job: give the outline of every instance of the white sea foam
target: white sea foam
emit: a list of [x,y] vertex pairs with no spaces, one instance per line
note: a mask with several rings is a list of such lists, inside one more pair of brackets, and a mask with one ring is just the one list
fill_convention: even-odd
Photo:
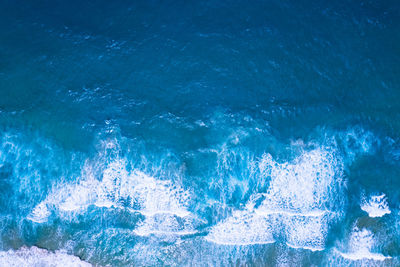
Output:
[[329,222],[332,217],[326,216],[322,216],[320,217],[287,217],[283,218],[285,225],[285,237],[287,241],[287,244],[289,244],[293,247],[299,247],[310,250],[315,251],[319,251],[324,250],[325,244],[325,240],[328,233],[329,227]]
[[[94,176],[90,174],[81,181],[76,184],[64,184],[56,187],[55,189],[45,200],[35,207],[31,215],[37,214],[42,210],[46,210],[45,207],[49,205],[54,205],[59,209],[63,211],[77,211],[86,209],[90,205],[95,205],[101,207],[122,207],[122,202],[129,202],[128,208],[133,211],[137,211],[145,215],[151,216],[157,214],[172,214],[182,217],[187,216],[191,213],[187,209],[187,203],[189,199],[189,193],[168,180],[158,180],[141,172],[136,170],[130,173],[126,172],[124,161],[117,161],[111,163],[104,171],[101,180],[97,180]],[[41,214],[48,215],[48,212],[41,212]]]
[[244,245],[265,244],[274,243],[275,241],[272,234],[273,231],[271,223],[264,217],[257,215],[253,212],[245,210],[243,211],[235,211],[229,218],[213,227],[210,232],[205,238],[208,241],[219,244],[226,245]]
[[302,213],[312,213],[316,211],[324,209],[329,204],[330,198],[336,190],[337,184],[341,174],[341,165],[333,152],[320,149],[316,149],[305,153],[291,162],[279,163],[273,160],[271,155],[264,155],[259,164],[264,177],[271,177],[270,185],[265,195],[265,199],[259,209],[262,210],[283,210]]
[[171,222],[175,220],[175,217],[183,218],[183,221],[187,223],[194,217],[188,210],[188,204],[190,200],[189,193],[169,180],[159,180],[138,170],[128,171],[126,167],[128,163],[123,159],[118,158],[108,163],[101,173],[100,179],[96,178],[94,168],[88,160],[82,171],[82,176],[77,183],[65,183],[54,187],[45,200],[38,204],[28,216],[27,218],[36,222],[41,223],[45,222],[53,209],[58,212],[71,213],[83,213],[91,204],[99,207],[123,209],[133,212],[138,212],[146,217],[142,225],[136,231],[138,234],[147,235],[143,233],[159,233],[166,232],[180,234],[184,232],[194,232],[185,225],[185,227],[176,227]]
[[374,253],[370,252],[364,253],[366,252],[345,253],[343,253],[339,252],[342,257],[347,259],[350,260],[356,261],[359,260],[365,260],[363,259],[378,261],[383,261],[387,259],[390,259],[390,257],[385,256],[379,253]]
[[28,247],[23,247],[17,250],[0,251],[0,267],[29,267],[33,266],[54,267],[60,266],[61,267],[88,267],[92,265],[79,259],[78,257],[71,255],[65,253],[61,251],[51,252],[47,250],[34,247],[26,248]]
[[343,258],[354,261],[366,260],[383,261],[392,258],[379,253],[377,253],[372,251],[376,246],[373,234],[367,229],[360,230],[357,228],[355,228],[352,233],[350,237],[347,252],[343,252],[339,251],[338,252]]
[[274,236],[278,236],[286,240],[288,246],[295,248],[300,248],[314,251],[323,250],[330,220],[338,216],[341,210],[335,210],[340,206],[341,188],[342,163],[336,157],[333,151],[321,148],[305,152],[292,162],[280,163],[274,160],[271,155],[267,154],[262,157],[258,164],[260,179],[269,179],[269,186],[266,193],[253,195],[243,210],[234,211],[232,215],[212,228],[205,239],[216,243],[225,244],[242,245],[258,243],[269,243],[274,242]]
[[47,219],[50,215],[51,214],[47,207],[46,203],[42,202],[40,204],[36,206],[32,212],[28,215],[27,219],[37,223],[42,223],[47,221]]
[[363,199],[361,205],[361,209],[366,212],[368,213],[369,217],[381,217],[385,215],[386,214],[390,214],[391,212],[388,205],[385,195],[386,194],[381,195],[372,196],[368,199],[370,200]]

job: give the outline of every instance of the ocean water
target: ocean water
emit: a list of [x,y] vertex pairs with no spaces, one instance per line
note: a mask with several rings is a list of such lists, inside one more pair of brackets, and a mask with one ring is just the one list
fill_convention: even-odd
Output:
[[329,1],[283,0],[133,1],[39,0],[35,1],[1,0],[0,5],[0,266],[400,266],[400,1]]

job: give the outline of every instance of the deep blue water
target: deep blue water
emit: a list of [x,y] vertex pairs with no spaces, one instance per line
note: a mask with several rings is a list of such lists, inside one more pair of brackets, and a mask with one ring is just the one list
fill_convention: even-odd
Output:
[[286,1],[150,1],[87,1],[69,0],[35,1],[1,0],[0,6],[0,266],[47,266],[53,264],[77,266],[88,264],[103,266],[400,266],[400,1]]

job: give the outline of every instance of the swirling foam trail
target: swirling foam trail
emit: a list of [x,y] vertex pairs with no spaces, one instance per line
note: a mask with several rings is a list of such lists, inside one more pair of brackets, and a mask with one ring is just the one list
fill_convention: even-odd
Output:
[[65,253],[60,251],[52,252],[42,249],[36,247],[26,248],[28,247],[23,247],[15,251],[13,250],[4,251],[0,251],[0,267],[9,267],[13,266],[18,267],[38,266],[49,267],[51,266],[56,267],[88,267],[92,265],[79,259],[78,257],[71,255]]
[[[262,244],[275,242],[273,236],[278,236],[286,240],[286,244],[291,247],[313,250],[323,250],[330,220],[340,212],[338,205],[341,197],[341,187],[342,163],[336,158],[334,150],[319,148],[304,153],[292,162],[280,163],[274,161],[271,155],[264,155],[257,165],[261,175],[260,179],[270,180],[269,187],[266,193],[257,193],[252,195],[244,210],[233,212],[232,216],[219,223],[211,229],[205,239],[214,243],[235,245]],[[261,198],[261,203],[257,204]]]

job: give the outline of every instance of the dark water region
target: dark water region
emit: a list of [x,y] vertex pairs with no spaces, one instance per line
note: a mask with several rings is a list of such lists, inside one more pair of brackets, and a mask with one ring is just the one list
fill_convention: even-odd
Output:
[[0,7],[0,266],[23,266],[60,264],[74,266],[98,265],[126,266],[398,266],[400,253],[400,171],[400,3],[396,1],[132,1],[20,1],[2,0]]

